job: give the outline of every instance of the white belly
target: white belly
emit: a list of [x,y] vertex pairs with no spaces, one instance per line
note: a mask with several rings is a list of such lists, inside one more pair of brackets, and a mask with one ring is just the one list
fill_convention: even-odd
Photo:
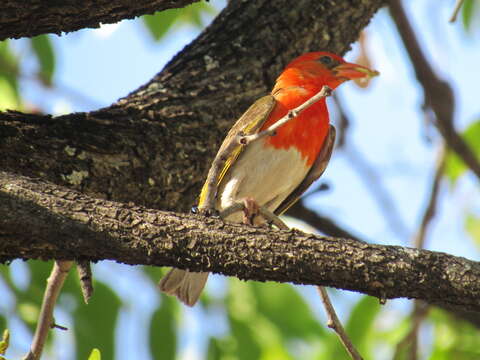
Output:
[[[261,206],[265,206],[273,212],[281,203],[300,183],[305,177],[309,169],[306,162],[296,150],[287,150],[264,147],[264,140],[259,140],[249,145],[239,157],[234,165],[227,173],[221,183],[218,192],[217,206],[221,210],[248,197],[253,199]],[[228,221],[241,222],[242,214],[238,213],[229,217]]]

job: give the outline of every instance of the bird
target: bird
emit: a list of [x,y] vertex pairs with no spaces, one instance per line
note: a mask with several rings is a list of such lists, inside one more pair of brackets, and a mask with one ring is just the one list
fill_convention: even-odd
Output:
[[[243,147],[239,145],[228,157],[222,170],[216,181],[218,186],[215,196],[215,209],[221,211],[238,202],[245,202],[246,206],[252,205],[264,207],[277,215],[281,214],[297,201],[306,189],[323,174],[330,159],[335,139],[335,127],[330,124],[326,98],[322,98],[295,117],[277,129],[274,135],[264,137]],[[264,131],[295,108],[302,104],[320,91],[325,85],[333,90],[346,81],[356,79],[368,79],[379,74],[378,72],[357,64],[346,62],[341,56],[325,51],[304,53],[290,62],[278,77],[270,94],[258,99],[237,121],[228,133],[219,150],[217,156],[235,139],[237,134],[252,134]],[[161,291],[174,296],[187,305],[192,306],[196,303],[207,280],[209,272],[195,272],[173,268],[160,280],[159,287]],[[198,208],[205,207],[208,178],[200,194]],[[235,212],[223,220],[230,222],[243,222],[245,217]],[[256,217],[253,224],[260,225],[263,220]]]

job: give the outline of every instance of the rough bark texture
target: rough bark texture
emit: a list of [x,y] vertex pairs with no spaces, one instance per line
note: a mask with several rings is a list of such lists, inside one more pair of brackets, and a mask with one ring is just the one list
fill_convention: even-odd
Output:
[[166,212],[91,198],[77,192],[38,180],[34,180],[0,172],[0,213],[7,215],[0,218],[0,263],[20,258],[100,260],[108,259],[130,264],[165,265],[232,275],[244,279],[328,286],[357,291],[385,299],[398,297],[419,298],[428,302],[480,311],[480,263],[442,253],[395,246],[375,245],[348,239],[315,236],[296,231],[279,231],[266,228],[256,228],[238,224],[224,224],[220,219]]
[[204,33],[169,63],[152,81],[110,107],[93,112],[56,117],[0,112],[0,169],[31,176],[36,176],[71,187],[94,196],[123,202],[128,201],[154,208],[181,211],[187,210],[194,204],[209,165],[227,129],[254,99],[266,94],[285,63],[298,54],[308,51],[324,49],[343,54],[384,1],[378,0],[339,0],[335,2],[311,0],[290,1],[286,0],[260,0],[256,1],[232,1]]
[[198,0],[86,0],[53,1],[37,0],[1,0],[0,5],[0,41],[9,38],[31,37],[37,35],[48,33],[54,33],[59,35],[63,32],[69,32],[85,28],[98,28],[101,24],[114,23],[124,19],[130,19],[144,14],[148,14],[166,9],[183,7]]

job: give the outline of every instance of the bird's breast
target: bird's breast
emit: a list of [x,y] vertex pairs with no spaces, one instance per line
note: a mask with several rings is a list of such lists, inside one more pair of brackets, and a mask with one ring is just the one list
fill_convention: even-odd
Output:
[[[253,198],[259,205],[264,206],[272,211],[276,209],[280,204],[302,181],[310,168],[305,159],[295,148],[285,149],[278,149],[266,144],[263,139],[252,143],[248,146],[222,180],[218,190],[219,195],[217,206],[222,209],[246,198]],[[241,221],[241,216],[237,214],[235,218],[229,218],[230,221]]]
[[[325,99],[320,100],[299,114],[296,118],[292,119],[278,129],[276,135],[268,138],[264,145],[271,146],[277,149],[286,149],[295,148],[305,159],[308,165],[311,166],[317,157],[323,145],[329,130],[329,117]],[[302,104],[316,94],[300,88],[301,89],[286,89],[274,95],[277,102],[269,118],[262,127],[261,131],[266,129],[283,117],[291,110]]]

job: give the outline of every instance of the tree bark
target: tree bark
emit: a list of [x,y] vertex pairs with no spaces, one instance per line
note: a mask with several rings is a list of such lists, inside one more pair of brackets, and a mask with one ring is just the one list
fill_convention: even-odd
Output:
[[28,115],[14,112],[0,113],[0,168],[10,172],[39,177],[68,186],[96,197],[124,202],[132,201],[148,207],[179,211],[186,211],[194,204],[210,163],[226,131],[240,114],[257,98],[269,92],[275,78],[289,60],[303,52],[322,49],[343,54],[384,1],[378,0],[339,0],[334,3],[312,0],[291,1],[287,0],[258,0],[254,1],[230,1],[227,7],[205,31],[179,54],[156,76],[147,84],[109,107],[88,113],[77,113],[53,118],[48,115]]
[[102,24],[114,23],[124,19],[131,19],[138,16],[168,9],[182,7],[199,0],[138,0],[134,1],[126,0],[75,0],[63,1],[23,0],[1,0],[0,5],[0,41],[10,38],[30,37],[47,33],[53,33],[59,35],[63,32],[69,32],[85,28],[98,28]]
[[85,260],[97,261],[107,259],[129,264],[140,264],[160,266],[171,266],[198,271],[209,271],[250,280],[286,282],[333,287],[356,291],[386,299],[401,297],[422,299],[430,303],[480,312],[480,263],[443,253],[396,246],[375,245],[349,239],[316,236],[295,230],[283,231],[224,223],[216,218],[166,212],[92,198],[64,187],[45,182],[0,172],[0,213],[6,214],[0,218],[0,263],[18,258],[29,259]]

